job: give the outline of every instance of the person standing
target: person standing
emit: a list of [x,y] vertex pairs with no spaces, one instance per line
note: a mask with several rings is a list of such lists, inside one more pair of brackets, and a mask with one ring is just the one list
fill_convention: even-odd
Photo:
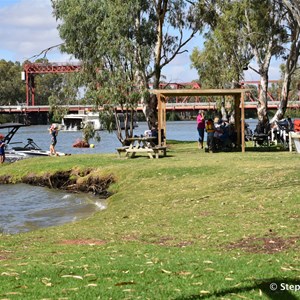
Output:
[[3,140],[1,138],[0,143],[0,164],[3,164],[5,160],[5,144]]
[[199,110],[197,118],[197,130],[199,135],[198,144],[199,149],[203,149],[204,136],[205,128],[205,119],[204,112],[203,110]]
[[52,124],[50,128],[49,127],[49,132],[51,136],[50,153],[50,155],[57,155],[55,148],[55,146],[57,143],[58,128],[56,124]]
[[214,143],[214,138],[215,128],[213,120],[211,118],[207,120],[205,127],[206,127],[207,137],[207,151],[205,152],[214,152],[215,148]]

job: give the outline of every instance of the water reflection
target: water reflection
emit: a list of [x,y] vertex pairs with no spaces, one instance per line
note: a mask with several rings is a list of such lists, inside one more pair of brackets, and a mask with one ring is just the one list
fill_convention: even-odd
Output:
[[0,185],[0,203],[1,207],[0,216],[0,231],[4,233],[14,234],[15,233],[29,231],[44,227],[58,225],[79,220],[88,217],[96,211],[101,210],[106,208],[105,200],[93,196],[89,194],[70,194],[65,192],[39,187],[34,187],[24,184],[17,184],[15,185]]

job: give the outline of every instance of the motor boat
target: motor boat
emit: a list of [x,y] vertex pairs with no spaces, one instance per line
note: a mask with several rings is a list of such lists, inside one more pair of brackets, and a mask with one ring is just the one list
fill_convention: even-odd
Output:
[[85,125],[90,124],[91,124],[94,130],[103,130],[103,126],[99,118],[99,113],[81,111],[80,110],[78,114],[68,114],[66,115],[62,118],[61,129],[65,131],[74,131],[81,130]]
[[[33,157],[42,156],[50,156],[50,150],[43,150],[30,138],[27,139],[27,143],[19,142],[11,142],[12,138],[21,127],[29,126],[30,125],[19,123],[4,123],[0,125],[0,130],[7,129],[8,133],[2,139],[5,144],[5,161],[12,162]],[[64,156],[68,154],[62,152],[56,152],[58,156]]]
[[[67,114],[63,116],[62,121],[60,126],[62,130],[67,131],[75,131],[83,129],[86,125],[91,125],[93,129],[97,131],[106,129],[105,128],[99,117],[99,113],[81,110],[76,114]],[[118,113],[118,119],[120,123],[120,127],[122,130],[125,129],[125,117],[123,113]],[[133,125],[134,128],[138,127],[138,123],[136,120],[136,116],[134,116],[134,120]]]

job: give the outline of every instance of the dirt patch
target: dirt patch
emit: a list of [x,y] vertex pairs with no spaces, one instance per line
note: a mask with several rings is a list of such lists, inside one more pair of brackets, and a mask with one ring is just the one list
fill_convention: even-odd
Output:
[[135,235],[130,235],[122,237],[122,240],[127,241],[134,241],[141,242],[145,244],[157,245],[165,247],[176,247],[181,248],[186,247],[193,244],[195,242],[191,241],[175,241],[175,238],[173,237],[168,236],[158,237],[150,237],[150,238],[149,242],[146,241],[141,239],[139,236]]
[[9,253],[11,253],[11,251],[1,251],[0,254],[0,261],[2,260],[6,260],[9,259]]
[[239,249],[247,252],[254,253],[265,253],[270,254],[285,251],[292,248],[296,248],[298,245],[296,244],[300,241],[300,237],[289,237],[285,238],[276,236],[266,236],[264,237],[251,237],[245,238],[240,240],[235,243],[232,243],[226,246],[226,248],[231,250],[234,249]]
[[60,244],[69,245],[103,245],[107,243],[106,241],[101,240],[83,239],[77,239],[73,240],[65,240],[60,242]]

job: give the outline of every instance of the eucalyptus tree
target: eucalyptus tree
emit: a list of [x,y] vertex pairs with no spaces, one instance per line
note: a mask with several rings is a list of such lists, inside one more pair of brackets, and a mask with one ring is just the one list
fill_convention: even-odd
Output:
[[244,9],[240,2],[229,2],[221,2],[219,8],[214,7],[215,11],[214,17],[210,23],[210,29],[205,35],[204,49],[202,50],[195,48],[191,56],[192,66],[197,69],[202,85],[213,88],[223,88],[236,87],[243,78],[243,70],[245,66],[253,57],[251,50],[244,37],[243,28],[243,17]]
[[[199,30],[201,23],[199,18],[195,18],[197,7],[193,0],[155,0],[151,1],[137,0],[122,1],[118,0],[100,0],[96,1],[84,0],[52,0],[55,17],[62,22],[58,27],[61,37],[65,42],[62,50],[72,54],[84,63],[84,70],[90,74],[84,76],[89,87],[98,88],[98,92],[92,93],[96,100],[101,92],[100,86],[97,82],[102,75],[103,80],[116,76],[115,83],[118,77],[127,88],[123,90],[127,96],[131,92],[139,93],[143,104],[146,118],[151,127],[157,120],[156,110],[157,106],[157,100],[155,96],[144,93],[152,83],[154,88],[158,88],[163,67],[170,63],[175,57],[183,52],[184,48]],[[128,90],[128,85],[135,83],[135,89]]]
[[[210,28],[210,32],[207,48],[203,53],[208,53],[205,57],[211,57],[205,64],[212,64],[211,69],[215,66],[220,69],[215,73],[220,75],[220,80],[224,85],[224,81],[232,82],[234,78],[236,82],[242,76],[242,67],[248,67],[249,63],[254,59],[258,66],[258,70],[254,70],[260,75],[260,86],[257,111],[259,124],[262,129],[268,126],[267,102],[268,76],[271,59],[273,57],[278,57],[284,53],[284,44],[288,40],[285,28],[282,22],[284,15],[282,5],[275,0],[242,0],[238,1],[234,0],[212,0],[215,4],[215,9],[217,16],[215,19],[215,25]],[[214,76],[217,80],[218,75]],[[213,60],[214,55],[217,58]],[[209,53],[212,49],[213,53]]]
[[[113,129],[113,114],[116,121],[118,137],[121,142],[125,143],[127,138],[132,135],[133,128],[132,124],[133,118],[133,112],[139,102],[136,94],[142,95],[145,88],[137,86],[134,80],[137,73],[144,78],[143,64],[150,64],[147,60],[149,50],[146,45],[154,38],[148,30],[148,26],[140,25],[137,32],[135,28],[135,17],[133,13],[137,8],[138,2],[106,1],[72,1],[53,1],[56,15],[59,19],[63,19],[64,23],[59,26],[60,34],[65,41],[63,51],[74,54],[75,58],[80,59],[83,63],[83,72],[80,80],[86,87],[85,99],[94,103],[96,110],[100,106],[106,110],[100,115],[108,130]],[[121,108],[125,115],[125,136],[122,135],[116,107]],[[141,67],[137,63],[141,57]],[[139,42],[140,48],[135,47]],[[78,21],[73,25],[74,20]]]
[[300,4],[299,0],[281,0],[288,9],[293,16],[293,17],[296,21],[298,24],[299,27],[300,25]]
[[268,82],[269,78],[268,75],[272,56],[277,58],[284,53],[284,49],[283,45],[287,42],[287,36],[286,31],[282,22],[284,13],[282,4],[277,2],[276,0],[268,0],[264,1],[256,0],[247,0],[245,3],[245,35],[254,55],[258,68],[257,72],[260,76],[260,88],[258,98],[258,109],[257,107],[258,114],[259,128],[263,131],[267,130],[269,122],[267,111],[267,100]]
[[[240,82],[243,78],[243,68],[252,57],[252,54],[243,39],[241,32],[236,28],[240,28],[238,18],[227,18],[226,10],[224,13],[224,17],[218,19],[217,26],[206,35],[206,40],[204,44],[204,49],[195,48],[192,53],[191,57],[192,66],[197,70],[202,87],[211,88],[235,88],[240,87]],[[230,111],[226,111],[229,103],[226,103],[225,96],[216,100],[220,108],[221,114],[223,119],[227,119],[230,118],[230,122],[235,123],[234,109],[231,107]],[[226,7],[230,11],[234,9],[240,10],[239,6],[230,5]],[[236,15],[239,16],[238,12]]]
[[288,6],[287,8],[284,20],[284,24],[288,34],[288,46],[285,51],[283,58],[285,62],[282,71],[282,86],[281,90],[280,103],[276,112],[274,116],[270,122],[272,123],[281,119],[284,117],[289,99],[292,81],[292,79],[297,69],[298,65],[298,61],[300,53],[300,24],[292,10]]
[[26,98],[25,89],[25,84],[22,82],[21,77],[22,65],[18,62],[14,62],[10,61],[0,60],[0,105],[15,105],[19,103],[24,103]]
[[[154,48],[151,54],[153,61],[153,71],[148,72],[148,80],[153,80],[153,87],[158,88],[163,67],[170,63],[176,56],[184,52],[184,48],[192,38],[193,39],[202,27],[211,17],[209,7],[204,6],[193,0],[155,0],[153,1],[149,1],[151,11],[154,17],[154,25],[153,30],[156,36],[155,41]],[[146,117],[149,116],[149,123],[152,124],[156,121],[156,111],[157,101],[156,96],[152,95],[145,107]],[[188,29],[188,35],[184,35]],[[150,111],[147,113],[147,108]]]

